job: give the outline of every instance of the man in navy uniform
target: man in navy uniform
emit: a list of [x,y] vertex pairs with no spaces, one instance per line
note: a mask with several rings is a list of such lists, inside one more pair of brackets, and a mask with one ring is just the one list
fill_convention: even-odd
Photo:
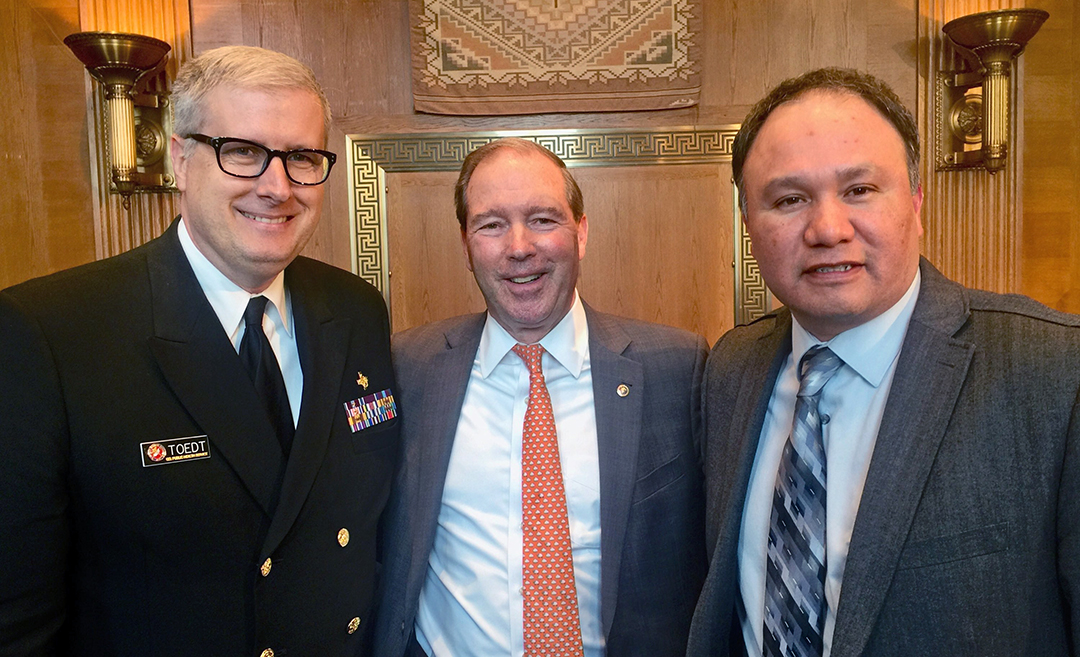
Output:
[[376,524],[388,495],[398,444],[386,308],[377,290],[347,272],[298,256],[319,221],[325,183],[336,156],[325,150],[331,112],[310,68],[285,55],[247,46],[211,50],[184,65],[174,85],[175,131],[170,144],[182,214],[161,237],[127,253],[0,291],[0,622],[0,655],[353,655],[365,652],[376,577]]

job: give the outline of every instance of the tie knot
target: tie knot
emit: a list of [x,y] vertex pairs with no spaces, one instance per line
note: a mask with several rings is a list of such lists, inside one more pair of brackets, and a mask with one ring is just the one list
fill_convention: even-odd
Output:
[[843,361],[828,348],[819,344],[807,351],[800,361],[799,370],[800,388],[797,396],[803,397],[817,395],[825,385],[843,364]]
[[512,351],[522,358],[531,374],[542,374],[541,358],[544,351],[543,347],[539,343],[527,345],[518,344],[513,347]]
[[250,298],[244,314],[245,326],[249,328],[253,326],[262,327],[262,320],[268,300],[269,301],[267,297],[261,295]]

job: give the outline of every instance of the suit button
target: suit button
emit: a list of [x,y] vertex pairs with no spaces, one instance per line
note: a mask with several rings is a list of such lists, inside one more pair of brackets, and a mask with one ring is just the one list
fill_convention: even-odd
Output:
[[[272,562],[270,558],[267,558],[260,567],[260,572],[263,577],[267,577],[271,570],[272,566]],[[272,650],[270,656],[264,655],[264,657],[272,657]]]
[[348,545],[350,538],[350,532],[345,528],[343,528],[338,531],[337,536],[337,540],[340,546],[344,548]]
[[261,652],[260,657],[274,657],[274,652],[271,648],[266,648]]
[[359,617],[355,617],[349,621],[347,628],[348,634],[353,634],[358,628],[361,622]]
[[618,396],[623,397],[628,396],[629,392],[629,387],[625,384],[620,384],[616,390]]

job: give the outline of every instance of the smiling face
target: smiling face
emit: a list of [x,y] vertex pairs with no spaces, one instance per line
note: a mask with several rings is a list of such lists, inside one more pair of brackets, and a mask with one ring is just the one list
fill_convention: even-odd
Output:
[[[174,135],[169,146],[178,188],[182,193],[180,204],[185,225],[193,241],[203,255],[233,282],[252,293],[260,292],[293,260],[307,242],[318,223],[324,191],[323,186],[298,186],[287,179],[281,158],[274,158],[261,176],[253,179],[237,178],[224,173],[218,166],[214,149],[206,144],[196,144],[188,157],[184,156],[184,140]],[[277,150],[324,147],[323,109],[314,93],[299,89],[276,89],[267,91],[219,86],[208,93],[204,101],[204,120],[199,132],[212,137],[225,136],[251,140]]]
[[573,304],[575,287],[587,240],[588,224],[584,216],[576,223],[567,200],[563,174],[556,164],[539,154],[502,148],[483,160],[473,172],[467,189],[468,210],[462,238],[468,264],[486,301],[489,313],[519,342],[529,344],[537,342],[561,321]]
[[919,260],[921,189],[912,194],[902,140],[890,123],[863,99],[847,93],[814,91],[774,109],[749,150],[744,167],[743,185],[747,201],[746,224],[762,275],[778,299],[789,307],[802,326],[819,339],[828,340],[885,312],[903,296],[914,278]]

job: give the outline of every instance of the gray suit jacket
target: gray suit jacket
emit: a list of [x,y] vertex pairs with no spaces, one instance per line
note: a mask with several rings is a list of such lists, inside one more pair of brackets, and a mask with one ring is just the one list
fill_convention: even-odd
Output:
[[[968,290],[948,280],[923,259],[921,290],[899,359],[853,531],[836,619],[832,657],[895,655],[1045,656],[1075,654],[1080,646],[1080,444],[1080,317],[1055,312],[1025,297]],[[742,647],[735,607],[738,591],[737,544],[749,475],[771,391],[791,345],[791,316],[783,309],[723,336],[710,356],[704,394],[706,405],[707,541],[712,554],[711,569],[693,622],[688,655],[725,655]]]
[[[693,608],[705,574],[703,501],[699,448],[700,426],[699,397],[707,346],[702,338],[681,330],[619,318],[586,308],[600,459],[601,503],[601,589],[602,623],[610,655],[683,655]],[[387,507],[382,600],[376,627],[376,655],[401,657],[411,635],[435,533],[453,440],[486,314],[453,318],[394,336],[393,354],[402,411],[403,460]],[[625,383],[632,392],[623,398],[615,394],[618,385]]]

